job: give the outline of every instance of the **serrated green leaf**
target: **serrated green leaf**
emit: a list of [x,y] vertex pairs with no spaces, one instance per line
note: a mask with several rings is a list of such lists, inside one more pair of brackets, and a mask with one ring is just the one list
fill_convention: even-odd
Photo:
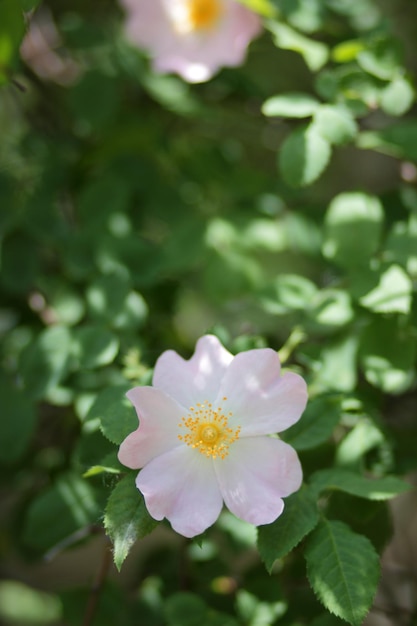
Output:
[[262,104],[262,113],[267,116],[278,116],[292,118],[303,118],[311,116],[320,105],[318,100],[314,97],[308,94],[295,92],[274,96],[269,98]]
[[309,402],[301,419],[295,424],[283,433],[283,439],[298,451],[314,448],[328,440],[340,419],[340,401],[331,396],[315,397]]
[[258,548],[260,555],[268,570],[271,572],[274,562],[278,559],[283,557],[295,547],[316,525],[319,519],[319,515],[315,499],[308,487],[303,486],[299,491],[285,499],[285,507],[283,513],[274,523],[258,527]]
[[331,105],[322,105],[314,112],[314,125],[322,136],[330,143],[336,145],[341,145],[350,142],[356,137],[358,130],[357,125],[350,111],[343,107]]
[[118,385],[105,389],[97,396],[86,417],[86,421],[95,420],[99,420],[104,436],[112,442],[118,445],[124,440],[127,435],[137,429],[138,425],[138,419],[130,402],[125,396],[126,392],[132,387],[127,384],[125,385]]
[[136,475],[131,473],[119,482],[111,494],[107,504],[104,521],[106,532],[113,543],[114,547],[114,562],[119,570],[134,543],[148,534],[157,526],[157,522],[150,516],[146,508],[142,494],[140,493],[135,484]]
[[359,300],[361,305],[371,310],[376,313],[409,313],[411,308],[413,287],[411,279],[400,266],[393,264],[381,274],[379,282],[377,286]]
[[378,249],[382,232],[384,213],[380,202],[377,197],[357,192],[346,192],[340,194],[333,199],[328,208],[325,219],[325,240],[323,244],[323,251],[324,255],[345,267],[354,267],[360,265],[368,265],[370,256]]
[[338,521],[323,520],[309,537],[305,554],[307,565],[307,574],[311,585],[318,598],[330,612],[345,620],[354,626],[360,626],[372,603],[376,590],[379,577],[379,557],[370,541],[365,537],[352,532],[346,525]]
[[328,59],[329,53],[328,47],[324,44],[308,38],[298,32],[287,25],[274,21],[270,21],[266,24],[273,36],[276,46],[283,49],[287,49],[301,54],[309,69],[313,71],[318,71],[325,64]]
[[286,138],[281,147],[278,158],[279,168],[284,180],[290,185],[294,187],[299,187],[306,186],[314,182],[324,171],[329,161],[331,153],[331,148],[329,143],[325,140],[314,126],[310,124],[309,126],[300,128],[294,131]]
[[335,468],[318,471],[311,476],[310,485],[312,492],[318,496],[321,492],[329,490],[334,491],[342,491],[349,494],[363,498],[376,501],[381,501],[388,500],[411,489],[411,485],[405,481],[395,476],[388,476],[381,478],[372,479],[364,477],[348,470]]

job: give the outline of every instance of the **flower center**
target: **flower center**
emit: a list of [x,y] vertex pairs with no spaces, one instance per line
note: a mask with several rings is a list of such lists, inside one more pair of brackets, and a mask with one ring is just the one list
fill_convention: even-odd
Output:
[[173,23],[175,29],[181,34],[186,34],[192,32],[208,29],[215,25],[223,13],[222,0],[166,0],[166,8],[169,16]]
[[206,401],[203,404],[197,403],[196,407],[190,407],[190,413],[183,417],[179,427],[184,428],[189,432],[179,434],[178,438],[189,446],[197,450],[207,457],[224,459],[228,455],[230,445],[239,438],[240,430],[240,426],[235,429],[229,427],[228,423],[228,419],[232,414],[231,412],[226,416],[223,412],[221,407],[213,408],[212,404]]

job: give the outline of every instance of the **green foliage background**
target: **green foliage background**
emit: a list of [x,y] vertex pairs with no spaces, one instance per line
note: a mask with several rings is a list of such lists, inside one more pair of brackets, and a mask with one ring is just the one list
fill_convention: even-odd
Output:
[[[416,381],[417,302],[417,125],[414,82],[417,53],[417,4],[399,0],[244,0],[265,19],[265,33],[251,44],[245,66],[223,70],[206,84],[189,86],[176,77],[152,74],[146,55],[128,45],[123,36],[123,13],[115,2],[0,0],[0,111],[1,395],[0,446],[2,511],[0,515],[0,620],[12,626],[41,624],[179,626],[245,626],[362,624],[373,601],[379,577],[379,558],[392,533],[387,501],[410,488],[403,479],[416,470],[417,412]],[[304,468],[305,486],[286,501],[286,513],[270,526],[254,529],[225,513],[200,541],[186,542],[149,517],[130,473],[116,461],[117,446],[138,422],[124,394],[131,386],[150,383],[155,358],[170,347],[189,357],[196,339],[206,332],[216,333],[232,352],[268,345],[278,350],[284,364],[307,378],[311,400],[301,421],[282,435],[298,452]],[[19,49],[30,19],[53,19],[62,39],[55,52],[78,69],[74,79],[40,77],[30,60],[19,59]],[[114,545],[114,560],[121,574],[110,564],[108,534]]]

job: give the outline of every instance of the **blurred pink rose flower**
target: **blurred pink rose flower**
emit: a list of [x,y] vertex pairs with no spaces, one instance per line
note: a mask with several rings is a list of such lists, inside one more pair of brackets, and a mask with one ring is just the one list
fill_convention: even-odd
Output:
[[241,64],[244,60],[249,43],[261,30],[261,21],[259,16],[234,0],[119,0],[128,13],[125,28],[128,39],[135,45],[148,51],[152,57],[154,71],[164,73],[173,72],[179,74],[188,82],[195,83],[207,81],[223,66],[236,66]]
[[136,387],[126,394],[135,407],[140,421],[140,426],[123,441],[118,454],[120,462],[133,469],[142,468],[135,483],[143,495],[150,515],[157,520],[168,519],[175,531],[186,537],[193,537],[203,532],[217,520],[224,502],[229,510],[241,519],[256,525],[272,523],[284,509],[282,498],[298,490],[302,481],[302,470],[296,451],[278,438],[269,436],[289,427],[299,419],[308,401],[305,381],[295,373],[280,374],[280,361],[273,349],[256,349],[241,353],[234,357],[221,344],[215,336],[207,335],[198,340],[194,354],[188,362],[173,351],[165,351],[156,363],[152,387]]

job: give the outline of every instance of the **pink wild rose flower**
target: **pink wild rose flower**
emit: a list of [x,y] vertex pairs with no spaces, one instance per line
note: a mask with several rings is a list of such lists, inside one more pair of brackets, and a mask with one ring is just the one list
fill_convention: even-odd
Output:
[[261,21],[259,16],[235,0],[119,0],[126,11],[125,31],[130,43],[148,51],[153,59],[153,68],[156,72],[165,73],[173,72],[178,74],[188,82],[195,83],[207,81],[223,66],[237,66],[243,63],[249,42],[261,32]]
[[228,509],[239,518],[255,525],[271,524],[282,512],[284,507],[282,499],[300,488],[302,480],[302,468],[293,448],[278,438],[270,436],[289,427],[299,419],[308,401],[305,381],[295,373],[280,374],[280,362],[276,352],[270,348],[249,350],[234,356],[227,351],[215,336],[207,335],[198,340],[194,355],[187,361],[171,350],[164,352],[156,362],[152,386],[136,387],[127,393],[138,414],[140,424],[137,430],[127,436],[119,448],[119,460],[127,467],[140,470],[135,483],[143,495],[149,513],[156,520],[168,519],[175,531],[186,537],[193,537],[203,532],[216,521],[225,503]]

